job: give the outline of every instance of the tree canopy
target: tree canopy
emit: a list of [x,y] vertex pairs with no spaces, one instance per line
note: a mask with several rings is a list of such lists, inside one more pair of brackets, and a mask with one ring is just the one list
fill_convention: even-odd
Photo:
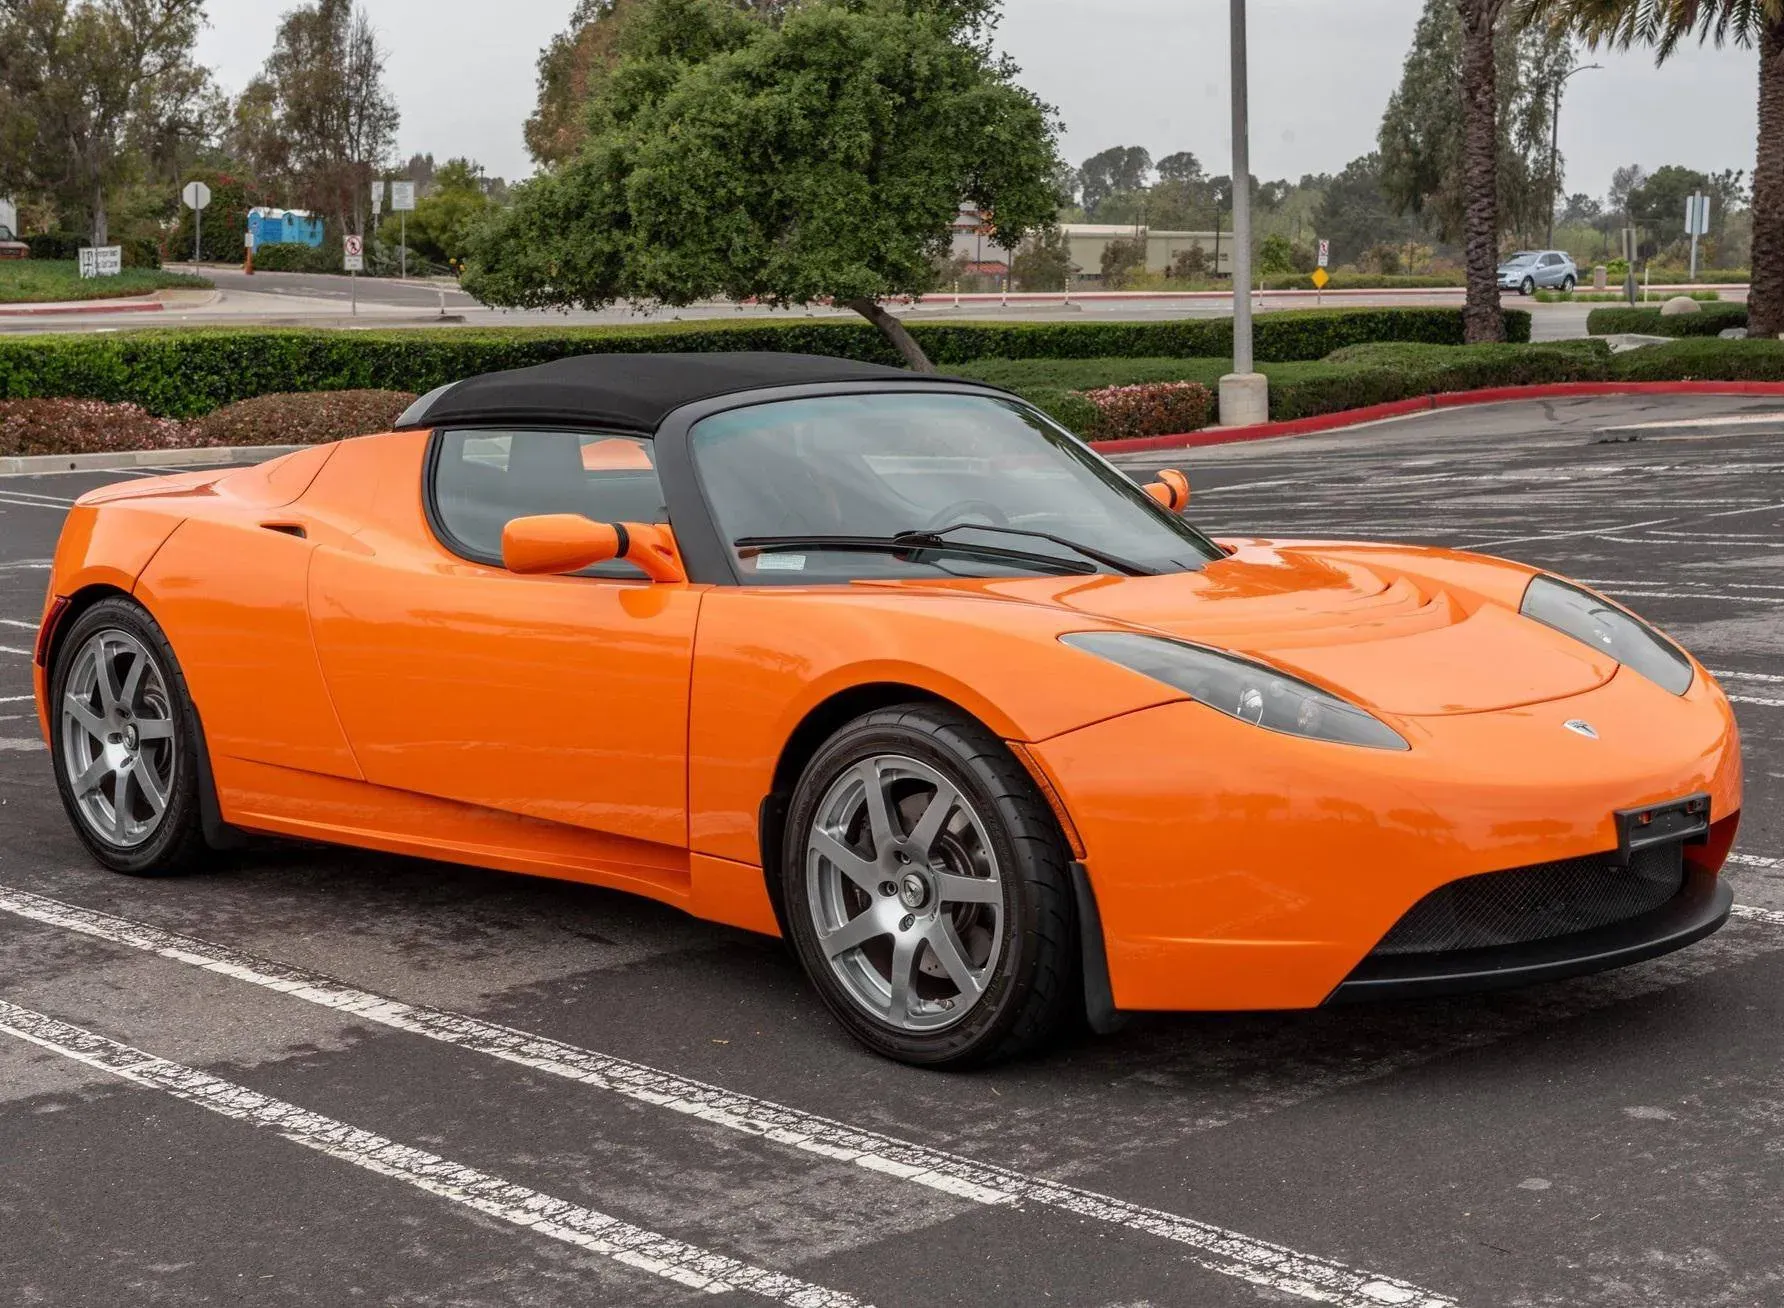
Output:
[[482,300],[500,305],[601,307],[623,298],[679,305],[718,296],[788,305],[827,299],[859,311],[888,335],[914,367],[929,364],[881,301],[931,290],[962,204],[995,216],[996,243],[1008,249],[1052,221],[1058,202],[1054,112],[1015,82],[1015,68],[988,48],[992,7],[972,0],[805,0],[769,23],[726,0],[644,0],[624,26],[620,56],[587,107],[588,139],[563,167],[515,188],[514,199],[473,242],[465,286]]

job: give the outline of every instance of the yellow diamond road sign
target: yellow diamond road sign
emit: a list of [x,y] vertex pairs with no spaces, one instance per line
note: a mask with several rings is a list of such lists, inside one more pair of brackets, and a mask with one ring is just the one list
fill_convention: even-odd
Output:
[[1329,275],[1324,268],[1316,268],[1311,277],[1317,289],[1323,289],[1330,279]]

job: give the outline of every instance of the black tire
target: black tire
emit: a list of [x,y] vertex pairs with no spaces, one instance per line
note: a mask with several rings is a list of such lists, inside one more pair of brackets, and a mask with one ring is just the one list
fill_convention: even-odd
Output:
[[[196,714],[181,668],[162,630],[149,613],[134,601],[121,596],[103,599],[82,611],[60,637],[50,683],[52,761],[59,794],[76,833],[98,862],[116,872],[140,876],[164,876],[199,871],[209,860],[210,851],[203,834],[198,746],[200,736]],[[115,630],[134,638],[146,652],[165,689],[166,716],[171,719],[171,780],[158,826],[140,844],[118,844],[96,828],[77,798],[67,762],[65,719],[69,713],[67,686],[79,654],[96,635]]]
[[1526,297],[1533,295],[1536,288],[1533,278],[1526,277],[1520,286],[1519,291],[1520,295]]
[[1576,288],[1577,282],[1574,277],[1569,276],[1564,278],[1561,288],[1563,294],[1571,295]]
[[[1040,1048],[1082,1023],[1081,962],[1069,859],[1054,817],[1028,775],[995,734],[964,713],[947,706],[917,703],[872,712],[842,727],[814,756],[798,782],[788,811],[780,874],[791,944],[826,1005],[846,1029],[872,1051],[906,1064],[933,1068],[960,1068],[1013,1058]],[[840,979],[821,947],[809,886],[808,841],[826,795],[844,774],[865,760],[894,755],[914,760],[946,778],[980,825],[997,862],[1002,889],[1001,948],[982,991],[955,1024],[936,1031],[912,1032],[868,1011]]]

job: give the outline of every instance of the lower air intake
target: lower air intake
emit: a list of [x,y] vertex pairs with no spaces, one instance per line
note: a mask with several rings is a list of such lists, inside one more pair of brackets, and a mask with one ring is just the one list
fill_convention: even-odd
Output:
[[1373,955],[1425,954],[1510,945],[1552,938],[1606,926],[1659,908],[1680,893],[1684,880],[1683,849],[1677,843],[1639,851],[1625,867],[1607,853],[1468,877],[1439,887],[1416,904],[1374,949]]

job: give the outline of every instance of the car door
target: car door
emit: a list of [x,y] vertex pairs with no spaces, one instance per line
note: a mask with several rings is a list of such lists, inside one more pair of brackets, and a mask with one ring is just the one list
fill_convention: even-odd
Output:
[[1560,286],[1565,277],[1565,262],[1560,255],[1553,253],[1543,255],[1541,275],[1538,283],[1545,288],[1556,288]]
[[510,821],[491,828],[504,842],[563,850],[566,831],[586,837],[575,847],[601,866],[664,870],[685,859],[688,691],[702,587],[652,583],[628,563],[608,563],[575,576],[519,576],[500,567],[501,530],[515,516],[572,512],[605,521],[667,521],[649,440],[563,431],[437,432],[416,479],[386,476],[357,549],[320,549],[311,574],[310,605],[319,654],[340,721],[368,782],[460,803],[482,812],[536,819],[552,828]]

